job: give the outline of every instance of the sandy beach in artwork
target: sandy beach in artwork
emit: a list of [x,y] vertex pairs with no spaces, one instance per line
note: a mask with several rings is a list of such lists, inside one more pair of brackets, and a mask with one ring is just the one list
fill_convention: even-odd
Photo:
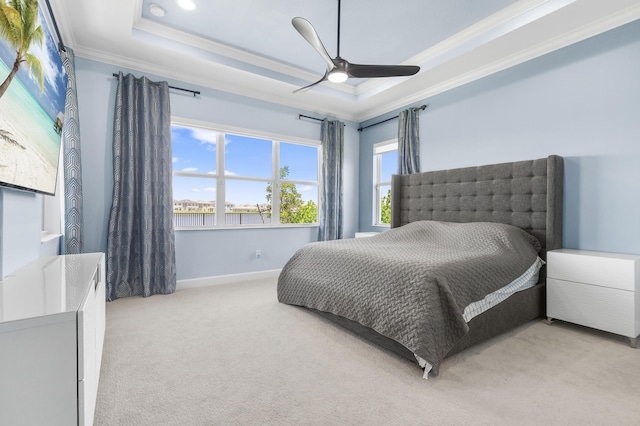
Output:
[[15,80],[0,100],[0,180],[7,183],[38,190],[48,193],[53,193],[55,189],[58,156],[60,147],[60,135],[55,132],[53,122],[40,107]]

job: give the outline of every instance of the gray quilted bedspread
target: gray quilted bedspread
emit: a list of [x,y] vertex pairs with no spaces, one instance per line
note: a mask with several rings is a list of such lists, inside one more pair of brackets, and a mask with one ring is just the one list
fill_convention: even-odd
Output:
[[298,250],[287,263],[279,276],[277,294],[280,302],[332,313],[360,323],[400,343],[433,366],[432,372],[437,375],[441,361],[458,340],[468,332],[468,327],[461,314],[467,305],[504,286],[523,274],[534,263],[541,246],[533,236],[514,226],[494,223],[453,223],[433,221],[420,221],[387,231],[372,237],[311,243]]

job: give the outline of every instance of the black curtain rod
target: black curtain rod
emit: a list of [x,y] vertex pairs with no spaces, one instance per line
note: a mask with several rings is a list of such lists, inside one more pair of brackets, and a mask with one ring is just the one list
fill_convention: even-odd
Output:
[[49,0],[45,0],[46,4],[55,31],[58,39],[58,50],[67,52],[66,51],[64,43],[58,27],[57,22],[53,13]]
[[[400,116],[398,115],[381,121],[376,123],[375,123],[356,129],[360,132],[365,129],[371,127],[384,123],[397,118]],[[422,110],[426,109],[427,105],[423,105],[419,107],[411,108],[414,110]]]
[[[169,86],[169,88],[182,91],[188,92],[192,93],[194,97],[197,95],[198,95],[202,92],[198,91],[173,86]],[[119,74],[113,73],[113,77],[119,77]]]
[[324,121],[324,119],[322,119],[305,115],[301,114],[300,113],[298,119],[302,118],[306,118],[318,121]]

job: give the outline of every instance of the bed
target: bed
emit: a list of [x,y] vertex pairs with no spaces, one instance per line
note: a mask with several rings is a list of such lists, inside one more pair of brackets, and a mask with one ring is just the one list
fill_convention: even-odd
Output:
[[[278,278],[278,300],[283,303],[304,307],[401,356],[418,363],[424,368],[424,376],[437,375],[443,359],[466,348],[545,315],[545,252],[562,247],[563,158],[553,155],[542,159],[392,176],[391,229],[373,237],[311,243],[298,250],[286,264]],[[511,293],[503,293],[505,288],[516,289]],[[487,306],[485,302],[490,299],[495,300]]]

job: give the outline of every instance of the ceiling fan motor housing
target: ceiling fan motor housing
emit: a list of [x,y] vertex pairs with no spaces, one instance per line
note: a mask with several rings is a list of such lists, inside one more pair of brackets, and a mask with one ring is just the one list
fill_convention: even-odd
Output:
[[346,81],[349,77],[362,78],[394,77],[399,76],[408,76],[416,74],[421,68],[417,66],[407,65],[374,65],[352,64],[340,57],[339,51],[340,31],[340,1],[338,1],[338,48],[336,58],[331,58],[326,50],[317,33],[309,21],[300,17],[296,17],[291,20],[294,27],[300,34],[320,55],[328,66],[323,77],[319,80],[307,86],[298,89],[294,92],[305,90],[328,79],[333,82],[338,83]]

